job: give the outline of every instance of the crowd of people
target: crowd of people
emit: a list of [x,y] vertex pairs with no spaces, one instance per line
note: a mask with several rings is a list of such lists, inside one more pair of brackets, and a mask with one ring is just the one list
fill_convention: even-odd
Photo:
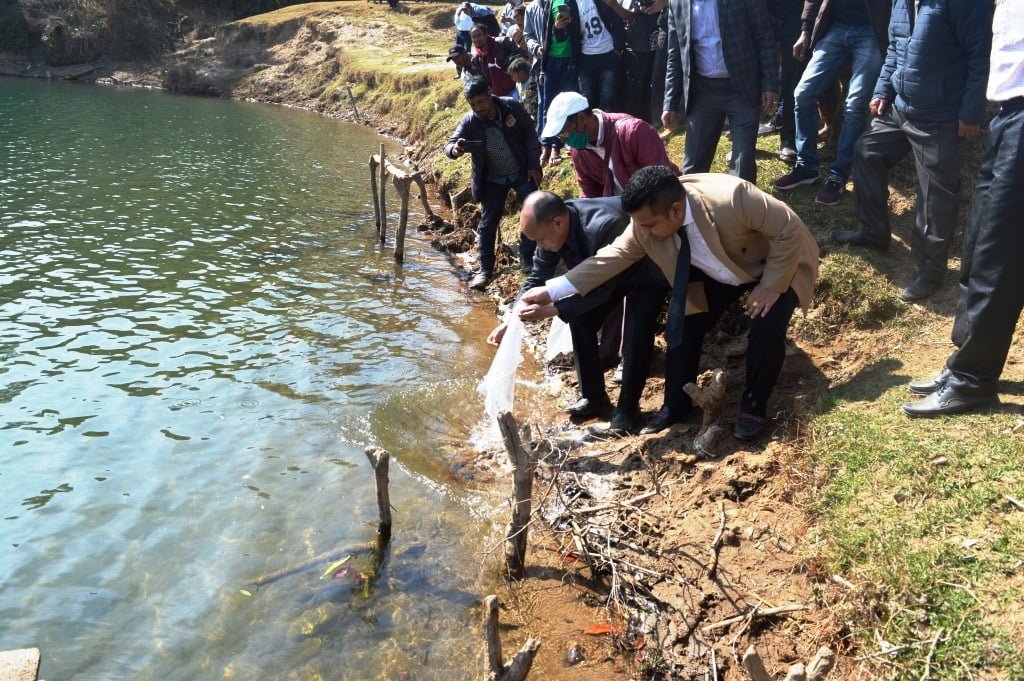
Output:
[[[910,242],[916,275],[900,296],[907,301],[922,301],[941,288],[957,223],[966,143],[980,133],[989,101],[998,104],[966,229],[953,334],[956,350],[937,377],[908,386],[920,399],[903,406],[909,416],[933,416],[988,406],[997,399],[997,385],[1024,301],[1017,261],[1024,237],[1024,162],[1020,153],[1024,108],[1024,0],[532,0],[512,0],[500,11],[466,1],[456,11],[457,42],[449,51],[470,108],[443,149],[449,158],[471,155],[473,197],[482,207],[477,239],[479,266],[469,285],[484,290],[495,275],[495,239],[510,189],[520,201],[520,267],[527,276],[518,299],[523,320],[559,316],[570,325],[581,396],[567,411],[576,419],[607,418],[611,433],[654,432],[701,417],[682,387],[697,378],[705,335],[737,299],[750,319],[745,382],[733,433],[740,439],[757,439],[765,429],[769,399],[784,362],[786,330],[796,309],[810,306],[818,267],[818,245],[807,226],[785,201],[756,187],[755,143],[768,116],[779,133],[779,156],[793,167],[772,183],[781,198],[801,186],[821,183],[814,200],[829,207],[839,205],[851,179],[855,190],[849,227],[830,234],[835,243],[880,250],[889,247],[888,175],[891,167],[912,152],[918,179],[916,217]],[[667,299],[665,393],[661,409],[643,420],[638,403],[649,369],[658,317]],[[614,407],[606,394],[598,336],[622,333],[621,391]],[[567,199],[541,190],[544,169],[564,161],[567,153],[577,179],[580,198]],[[657,127],[686,131],[681,169],[669,158]],[[731,144],[728,174],[708,172],[726,124]],[[819,141],[823,119],[835,152],[822,183]],[[501,342],[502,326],[488,340]]]

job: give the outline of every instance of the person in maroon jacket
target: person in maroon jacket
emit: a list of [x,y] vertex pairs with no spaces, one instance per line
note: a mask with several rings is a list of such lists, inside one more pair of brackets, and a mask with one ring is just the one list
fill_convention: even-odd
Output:
[[515,89],[515,84],[507,72],[508,66],[514,59],[529,56],[511,38],[505,37],[495,38],[487,34],[484,26],[477,24],[470,31],[474,60],[478,60],[486,68],[492,91],[494,96],[510,96]]
[[678,175],[680,170],[668,157],[665,147],[654,128],[647,122],[626,114],[607,113],[598,109],[591,109],[586,98],[577,92],[566,92],[555,96],[548,110],[542,137],[561,137],[570,149],[570,154],[582,197],[587,198],[618,196],[636,171],[644,167],[655,165],[667,166]]

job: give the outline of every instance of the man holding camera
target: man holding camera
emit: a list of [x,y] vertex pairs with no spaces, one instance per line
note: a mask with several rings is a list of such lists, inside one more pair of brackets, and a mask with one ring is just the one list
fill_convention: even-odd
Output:
[[[477,234],[479,268],[470,283],[471,288],[482,291],[494,276],[496,236],[509,189],[514,189],[520,201],[538,188],[542,178],[539,156],[539,139],[532,119],[522,104],[510,98],[493,96],[490,86],[485,80],[469,82],[464,88],[464,94],[472,110],[464,116],[444,148],[445,155],[455,160],[468,152],[472,160],[471,194],[481,205],[481,219]],[[532,271],[535,243],[521,235],[519,250],[521,268],[525,271]]]

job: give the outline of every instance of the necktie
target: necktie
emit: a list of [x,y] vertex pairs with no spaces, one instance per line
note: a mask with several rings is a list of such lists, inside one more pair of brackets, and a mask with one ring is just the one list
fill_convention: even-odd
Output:
[[669,304],[665,335],[669,350],[674,350],[682,344],[687,293],[689,285],[690,261],[690,249],[685,230],[685,225],[679,231],[680,242],[673,282],[671,299]]

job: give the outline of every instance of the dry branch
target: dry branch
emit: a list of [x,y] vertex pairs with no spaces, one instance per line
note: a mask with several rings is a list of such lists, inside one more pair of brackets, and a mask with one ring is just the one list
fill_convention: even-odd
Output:
[[714,579],[716,574],[719,558],[719,552],[723,539],[726,521],[726,516],[724,506],[724,502],[720,501],[719,508],[720,524],[709,548],[710,560],[707,572],[709,579]]
[[357,555],[371,553],[375,550],[375,545],[371,543],[363,543],[343,547],[319,554],[295,565],[285,567],[257,578],[249,583],[255,586],[262,586],[276,581],[282,578],[311,568],[325,562],[338,559],[347,555]]
[[760,609],[756,607],[746,613],[704,626],[701,630],[706,633],[727,627],[733,624],[741,622],[750,618],[751,620],[796,612],[806,610],[807,606],[803,604],[791,604],[772,608]]

